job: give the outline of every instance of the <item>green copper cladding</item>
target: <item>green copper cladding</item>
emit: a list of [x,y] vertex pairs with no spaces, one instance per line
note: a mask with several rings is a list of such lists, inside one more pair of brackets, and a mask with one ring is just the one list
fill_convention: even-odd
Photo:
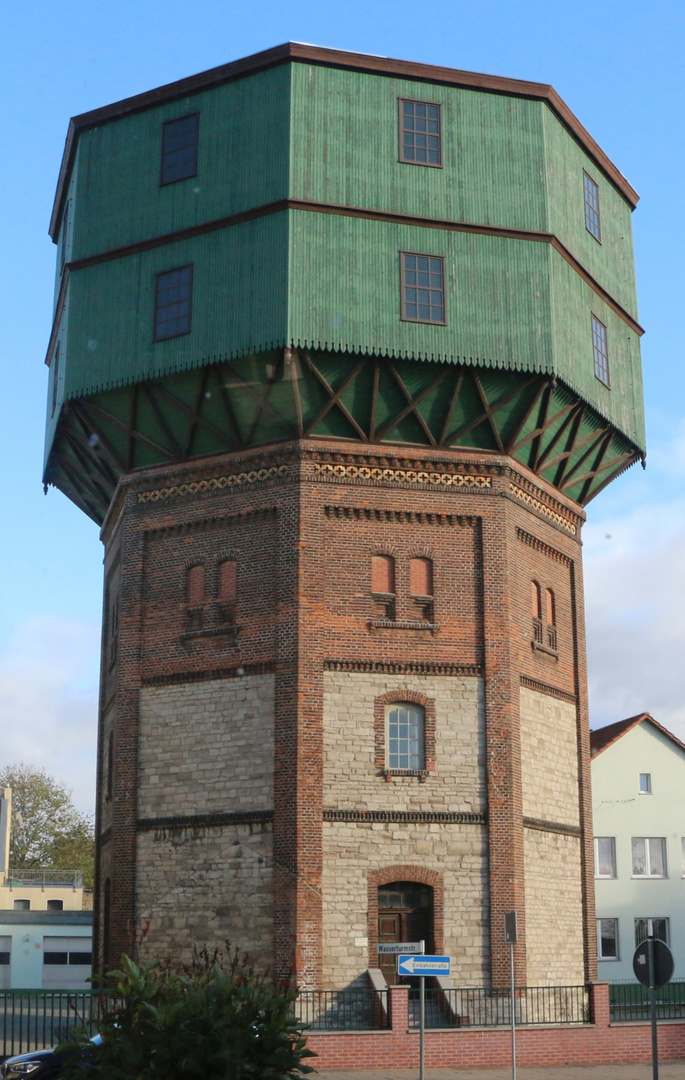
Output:
[[[631,189],[549,88],[424,68],[413,78],[406,63],[380,62],[293,45],[235,66],[78,119],[74,122],[61,182],[54,236],[59,243],[55,321],[48,353],[50,376],[45,478],[100,521],[120,476],[128,470],[308,436],[434,448],[469,447],[509,454],[581,504],[644,452],[644,427],[630,213]],[[444,259],[446,325],[401,321],[400,253],[404,251],[436,255]],[[398,161],[398,106],[403,97],[441,105],[442,168],[411,165]],[[159,342],[153,339],[156,274],[193,264],[191,332]],[[190,179],[159,186],[162,123],[198,112],[198,172]],[[595,377],[591,329],[593,315],[607,327],[610,389]],[[601,244],[584,228],[583,171],[599,186]]]

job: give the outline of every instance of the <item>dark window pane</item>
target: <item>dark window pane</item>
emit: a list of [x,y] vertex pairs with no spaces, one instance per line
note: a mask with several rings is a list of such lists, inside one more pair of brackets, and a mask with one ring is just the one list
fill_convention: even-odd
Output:
[[5,965],[10,965],[10,952],[0,952],[0,966]]
[[162,340],[190,332],[192,285],[192,265],[157,275],[156,286],[155,319],[154,340]]
[[440,106],[421,102],[403,100],[401,104],[400,117],[400,161],[437,166],[441,166],[440,131]]
[[69,952],[69,966],[83,966],[92,964],[92,952]]
[[68,965],[68,952],[44,952],[44,965]]
[[197,172],[197,160],[199,125],[199,113],[167,122],[163,125],[162,145],[161,180],[162,185],[195,176]]

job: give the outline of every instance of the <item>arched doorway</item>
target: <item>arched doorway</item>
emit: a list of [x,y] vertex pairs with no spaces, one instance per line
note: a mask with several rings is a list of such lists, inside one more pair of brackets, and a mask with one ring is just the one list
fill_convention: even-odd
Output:
[[[396,881],[378,887],[378,944],[424,941],[427,954],[434,952],[434,911],[433,888],[426,884],[410,881]],[[379,954],[379,965],[387,983],[393,985],[398,983],[395,955]]]

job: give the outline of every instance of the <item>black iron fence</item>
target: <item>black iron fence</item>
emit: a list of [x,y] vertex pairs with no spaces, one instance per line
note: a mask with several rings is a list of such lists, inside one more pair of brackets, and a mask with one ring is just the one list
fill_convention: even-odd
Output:
[[[481,1027],[507,1026],[511,1024],[511,996],[509,990],[485,988],[426,989],[426,1028],[436,1028],[476,1026]],[[585,986],[546,986],[516,988],[514,1002],[514,1017],[517,1025],[550,1025],[579,1024],[592,1022],[589,989]],[[410,1026],[418,1026],[418,990],[410,996]]]
[[77,1028],[84,1028],[95,1033],[105,1000],[101,992],[91,990],[79,991],[5,990],[0,992],[0,1059],[19,1054],[56,1046],[70,1039]]
[[329,990],[309,990],[301,991],[295,1005],[296,1015],[313,1031],[345,1031],[382,1029],[390,1027],[389,1014],[389,993],[387,989],[379,990],[361,988],[341,991]]
[[[638,983],[615,983],[609,985],[610,1018],[612,1022],[644,1021],[650,1019],[650,1005],[649,990]],[[685,1018],[685,981],[672,981],[657,991],[657,1016],[659,1020]]]

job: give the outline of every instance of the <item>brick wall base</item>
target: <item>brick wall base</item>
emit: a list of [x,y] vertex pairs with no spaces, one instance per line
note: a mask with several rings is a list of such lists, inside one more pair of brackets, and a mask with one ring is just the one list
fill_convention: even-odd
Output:
[[[607,984],[596,984],[592,989],[594,1024],[517,1029],[516,1044],[518,1066],[615,1064],[622,1062],[646,1062],[651,1060],[651,1028],[649,1023],[630,1023],[610,1024],[608,990]],[[384,1068],[419,1068],[419,1032],[408,1028],[408,990],[404,987],[391,988],[392,1002],[392,1029],[384,1031],[348,1033],[320,1033],[310,1035],[307,1046],[318,1055],[313,1063],[317,1070]],[[425,1063],[428,1068],[471,1069],[481,1067],[508,1067],[511,1063],[511,1036],[509,1027],[494,1029],[466,1028],[426,1032],[425,1040]],[[660,1061],[685,1059],[685,1022],[667,1021],[659,1024],[658,1043]]]

